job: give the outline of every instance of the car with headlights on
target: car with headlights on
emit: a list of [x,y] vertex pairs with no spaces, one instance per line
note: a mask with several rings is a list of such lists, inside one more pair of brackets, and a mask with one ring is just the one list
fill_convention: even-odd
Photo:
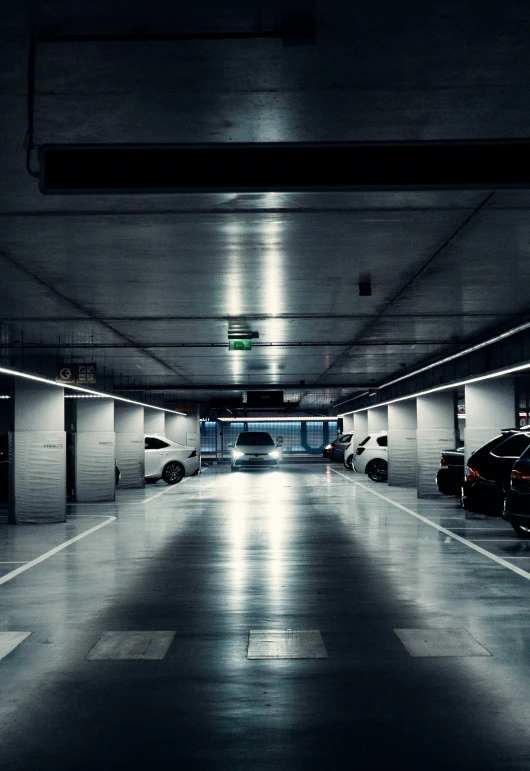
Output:
[[235,444],[229,446],[231,450],[231,471],[236,471],[242,468],[279,468],[281,457],[281,449],[275,443],[269,433],[258,431],[244,431],[239,434]]
[[151,434],[145,436],[145,481],[150,482],[155,482],[162,478],[167,484],[177,484],[186,476],[193,476],[198,474],[200,469],[200,458],[195,448],[184,446],[164,436]]

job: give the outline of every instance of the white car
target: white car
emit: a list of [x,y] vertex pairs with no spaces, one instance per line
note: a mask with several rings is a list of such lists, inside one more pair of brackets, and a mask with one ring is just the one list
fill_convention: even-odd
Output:
[[355,443],[354,434],[352,434],[350,441],[348,445],[344,451],[344,456],[343,460],[344,464],[347,468],[353,469],[354,444]]
[[276,445],[269,433],[257,431],[248,431],[240,433],[235,444],[230,446],[231,450],[231,471],[236,471],[242,467],[250,468],[269,467],[278,468],[280,463],[282,452],[281,447]]
[[372,434],[364,439],[357,447],[355,451],[353,469],[357,472],[362,473],[366,473],[373,481],[380,482],[386,481],[388,472],[388,461],[387,432],[381,432]]
[[152,435],[145,435],[145,480],[150,483],[162,479],[168,484],[175,484],[181,481],[184,477],[198,474],[200,467],[200,458],[195,448],[181,445],[164,436]]

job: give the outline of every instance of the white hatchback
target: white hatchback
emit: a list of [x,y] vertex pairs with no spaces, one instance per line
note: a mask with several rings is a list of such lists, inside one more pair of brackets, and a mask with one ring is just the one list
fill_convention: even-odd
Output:
[[366,473],[373,481],[380,482],[386,481],[388,473],[388,461],[387,432],[380,432],[366,437],[357,447],[355,451],[353,469],[357,472],[362,473]]
[[200,468],[200,458],[195,448],[183,446],[165,437],[151,434],[145,436],[145,480],[150,483],[162,479],[168,484],[175,484],[179,482],[186,476],[196,475]]

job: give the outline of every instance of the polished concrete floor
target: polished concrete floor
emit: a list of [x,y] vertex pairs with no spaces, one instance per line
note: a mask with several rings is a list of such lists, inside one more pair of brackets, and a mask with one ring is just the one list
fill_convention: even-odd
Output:
[[[0,527],[0,642],[4,632],[32,633],[0,660],[0,767],[2,771],[157,768],[222,769],[526,769],[530,768],[530,571],[530,548],[502,520],[466,519],[453,498],[418,502],[414,490],[386,487],[334,465],[307,467],[286,464],[281,471],[231,473],[224,467],[211,466],[202,475],[170,488],[161,483],[136,491],[119,491],[116,505],[70,505],[67,525]],[[247,660],[249,631],[318,630],[327,657]],[[162,658],[143,659],[141,636],[134,638],[139,659],[104,658],[116,648],[106,632],[172,632],[159,641]],[[465,629],[483,655],[444,655],[445,630]],[[416,657],[406,648],[396,630],[421,630],[425,640],[434,640],[433,656]]]

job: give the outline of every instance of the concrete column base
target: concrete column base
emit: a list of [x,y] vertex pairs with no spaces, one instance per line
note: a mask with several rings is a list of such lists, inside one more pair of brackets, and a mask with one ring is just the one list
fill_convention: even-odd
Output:
[[32,524],[66,522],[66,432],[57,430],[28,431],[20,430],[9,434],[10,489],[8,519],[11,524]]
[[115,500],[115,460],[116,456],[115,433],[111,432],[87,431],[74,434],[75,465],[74,470],[74,477],[75,501],[80,502],[111,502]]

